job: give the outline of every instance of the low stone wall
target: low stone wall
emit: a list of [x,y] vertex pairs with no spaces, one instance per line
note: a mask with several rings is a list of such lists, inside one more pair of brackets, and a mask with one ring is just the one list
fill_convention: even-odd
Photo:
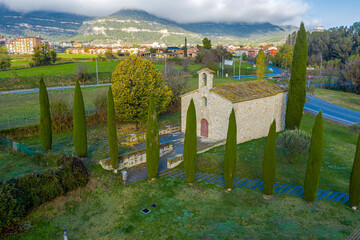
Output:
[[[119,165],[117,170],[124,169],[122,168],[132,167],[146,162],[146,148],[138,150],[132,152],[120,155],[119,156]],[[173,149],[173,143],[171,140],[170,142],[166,142],[160,145],[160,157],[172,151]],[[112,166],[111,165],[109,157],[108,159],[100,160],[100,164],[104,170],[113,170]]]
[[[138,133],[137,133],[124,136],[119,138],[119,140],[121,144],[126,144],[134,142],[139,142],[146,141],[146,131]],[[180,124],[176,124],[159,128],[159,135],[171,134],[172,133],[181,131],[181,124],[179,123]]]
[[[179,165],[183,160],[183,155],[181,154],[177,155],[176,155],[167,159],[167,168],[170,169],[175,167]],[[225,144],[227,142],[225,141],[220,141],[222,142],[218,142],[205,148],[201,149],[197,151],[197,154],[200,154],[208,151],[214,148]]]
[[183,155],[181,154],[177,155],[176,155],[167,159],[167,168],[170,169],[175,167],[179,165],[183,160]]

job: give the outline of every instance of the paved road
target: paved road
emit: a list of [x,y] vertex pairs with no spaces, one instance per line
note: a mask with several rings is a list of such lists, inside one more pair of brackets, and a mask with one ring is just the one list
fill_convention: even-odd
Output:
[[[39,89],[37,88],[33,88],[35,89],[26,89],[16,90],[4,91],[0,91],[0,95],[13,94],[22,94],[31,93],[35,93],[39,92]],[[71,86],[67,86],[49,87],[46,89],[49,91],[56,90],[60,90],[71,89],[75,88],[75,85]],[[108,86],[112,84],[110,83],[105,83],[103,84],[97,84],[85,85],[81,85],[82,88],[91,87]]]
[[320,109],[323,113],[323,117],[332,121],[343,124],[348,126],[355,123],[360,122],[360,112],[355,111],[345,108],[336,105],[325,101],[309,94],[307,94],[308,101],[305,104],[304,109],[305,111],[313,114],[317,114]]
[[[360,112],[355,111],[342,107],[336,105],[325,101],[309,94],[306,95],[308,99],[304,107],[304,111],[314,114],[317,114],[321,110],[324,118],[335,122],[349,126],[355,123],[360,122]],[[267,74],[264,76],[275,76],[279,74],[281,70],[275,67],[266,67],[274,72],[271,74]],[[240,78],[256,77],[256,75],[245,75]],[[314,86],[321,86],[325,84],[311,84]],[[238,79],[238,75],[234,77],[229,77],[234,79]]]

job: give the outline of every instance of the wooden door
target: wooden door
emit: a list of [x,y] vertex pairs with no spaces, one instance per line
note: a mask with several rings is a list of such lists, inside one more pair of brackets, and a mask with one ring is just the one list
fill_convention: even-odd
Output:
[[202,119],[201,122],[201,136],[208,137],[208,121],[206,119]]

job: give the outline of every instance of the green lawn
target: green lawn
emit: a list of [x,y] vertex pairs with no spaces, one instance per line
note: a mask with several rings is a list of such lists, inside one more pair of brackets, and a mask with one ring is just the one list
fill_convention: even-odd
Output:
[[[97,166],[92,166],[92,181],[83,189],[68,193],[66,197],[60,197],[33,210],[30,215],[20,222],[23,232],[9,237],[9,239],[39,240],[44,239],[62,239],[62,230],[67,229],[70,239],[190,239],[337,239],[343,239],[358,226],[359,213],[353,211],[344,204],[320,201],[309,204],[300,198],[277,194],[270,200],[264,200],[261,192],[255,190],[237,189],[227,193],[217,186],[203,183],[190,187],[181,180],[161,177],[154,182],[146,180],[125,187],[121,186],[119,175],[115,176],[111,173],[105,173]],[[145,215],[139,211],[144,208],[148,208],[152,211]],[[152,204],[157,204],[156,208],[151,207]]]
[[[354,134],[350,134],[347,127],[341,126],[324,120],[324,149],[323,162],[321,170],[320,183],[319,188],[344,192],[348,191],[348,186],[352,164],[354,160],[357,136]],[[236,171],[236,176],[258,179],[262,179],[262,162],[265,146],[266,138],[261,138],[237,145],[238,155]],[[299,185],[303,185],[307,162],[307,156],[301,156],[296,159],[293,165],[288,162],[286,154],[279,149],[277,150],[277,170],[276,181],[283,183],[287,183]],[[199,155],[197,162],[197,166],[200,171],[210,172],[219,174],[223,172],[223,167],[224,147],[222,146],[211,150],[205,153]],[[315,117],[305,113],[300,128],[301,129],[311,134]]]
[[24,154],[6,149],[0,146],[0,182],[8,180],[11,178],[15,178],[22,175],[26,174],[30,174],[43,172],[49,168],[49,166],[53,166],[55,165],[51,158],[49,157],[45,159],[40,160],[35,156],[28,156]]
[[[28,94],[20,94],[0,95],[0,129],[4,129],[23,126],[35,124],[39,123],[39,112],[38,93],[32,93]],[[103,87],[99,87],[83,88],[82,91],[83,94],[86,112],[88,114],[93,114],[95,106],[94,108],[93,100],[97,95],[106,94],[108,87],[107,86]],[[50,101],[55,98],[59,98],[66,99],[71,104],[72,102],[74,89],[66,89],[68,90],[54,91],[48,91]]]
[[335,104],[352,110],[359,111],[360,113],[360,95],[355,94],[353,93],[349,93],[341,91],[331,90],[320,88],[315,88],[314,96],[318,97],[324,100]]

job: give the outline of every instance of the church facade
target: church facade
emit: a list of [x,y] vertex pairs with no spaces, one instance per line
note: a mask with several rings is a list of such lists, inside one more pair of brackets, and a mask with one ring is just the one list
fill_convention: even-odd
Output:
[[197,135],[218,141],[226,139],[230,112],[234,108],[237,126],[237,143],[240,143],[267,136],[271,124],[274,119],[276,120],[276,127],[277,131],[282,131],[285,127],[285,120],[286,100],[287,92],[279,86],[265,80],[259,81],[251,81],[218,85],[214,86],[213,81],[215,72],[206,68],[199,71],[199,88],[181,96],[181,124],[182,132],[185,132],[186,122],[186,115],[191,99],[193,99],[195,104],[197,124]]

